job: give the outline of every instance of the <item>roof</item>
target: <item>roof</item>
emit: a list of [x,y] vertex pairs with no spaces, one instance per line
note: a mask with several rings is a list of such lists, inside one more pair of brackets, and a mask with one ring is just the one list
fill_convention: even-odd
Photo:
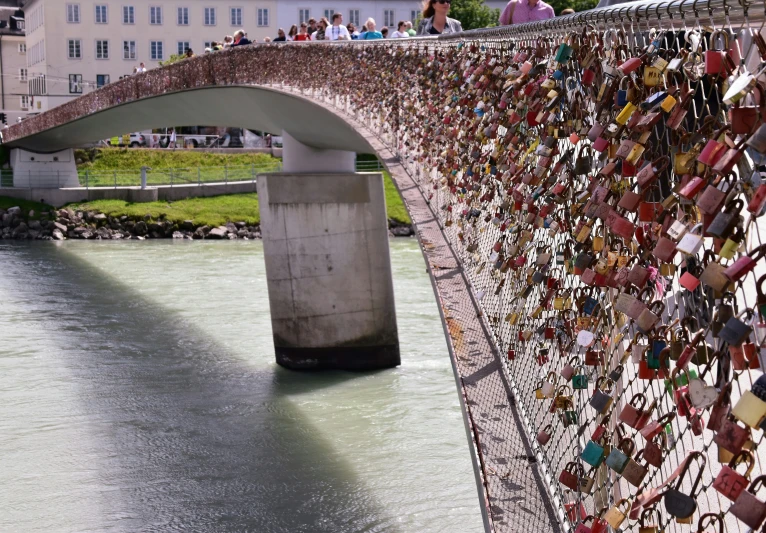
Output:
[[20,26],[16,23],[19,21],[24,21],[24,13],[18,7],[8,6],[6,4],[14,0],[0,0],[0,23],[5,27],[0,27],[0,35],[13,35],[24,36],[25,32],[23,28],[23,24],[21,25],[22,29],[16,29]]

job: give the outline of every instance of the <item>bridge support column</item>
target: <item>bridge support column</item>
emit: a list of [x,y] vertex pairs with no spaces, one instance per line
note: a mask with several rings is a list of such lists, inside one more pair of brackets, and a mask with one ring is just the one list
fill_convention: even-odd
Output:
[[15,148],[11,150],[11,166],[13,170],[13,181],[14,187],[33,188],[67,188],[80,186],[73,149],[68,149],[51,153],[37,153]]
[[[400,359],[388,241],[388,231],[382,175],[332,171],[333,159],[345,170],[354,153],[335,151],[333,155],[303,146],[289,146],[294,140],[285,138],[284,168],[294,171],[259,176],[257,184],[273,333],[277,363],[287,368],[303,370],[326,369],[367,370],[392,367],[400,364]],[[290,161],[297,154],[301,155],[300,161]],[[299,172],[300,167],[314,171]]]

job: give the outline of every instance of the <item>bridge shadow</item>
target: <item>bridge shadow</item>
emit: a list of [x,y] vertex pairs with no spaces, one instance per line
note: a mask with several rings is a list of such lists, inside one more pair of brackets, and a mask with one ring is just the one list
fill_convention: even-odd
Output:
[[302,414],[290,397],[313,387],[331,387],[362,375],[342,372],[308,375],[277,368],[258,371],[174,312],[155,303],[59,246],[17,245],[14,251],[29,268],[37,271],[40,283],[25,289],[26,298],[39,301],[38,308],[68,309],[52,318],[51,336],[56,337],[60,348],[54,355],[74,375],[83,409],[96,424],[95,436],[103,450],[103,457],[92,460],[104,488],[99,495],[104,530],[155,531],[184,530],[192,531],[323,532],[398,531],[394,515],[381,507],[347,461],[310,420]]

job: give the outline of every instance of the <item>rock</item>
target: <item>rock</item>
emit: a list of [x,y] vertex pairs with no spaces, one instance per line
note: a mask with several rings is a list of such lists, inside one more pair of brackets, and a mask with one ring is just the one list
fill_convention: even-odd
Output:
[[110,231],[106,228],[105,227],[101,227],[96,232],[98,237],[105,240],[111,239],[111,235]]
[[145,237],[141,236],[136,236],[136,239],[141,241],[145,240]]
[[52,236],[54,240],[62,241],[66,239],[65,238],[63,234],[59,228],[53,230]]
[[193,238],[196,239],[204,239],[206,235],[205,232],[205,228],[206,230],[207,226],[203,226],[201,227],[196,229],[193,234]]
[[248,232],[245,228],[241,229],[237,232],[237,236],[240,238],[246,238],[248,234]]
[[226,237],[229,232],[228,228],[224,227],[225,226],[221,226],[216,228],[211,229],[209,233],[207,234],[207,238],[216,239],[222,239]]
[[188,235],[184,235],[184,239],[187,240],[194,240],[192,239],[196,238],[191,235],[187,234]]
[[153,223],[149,223],[147,226],[149,231],[152,232],[156,232],[158,233],[163,232],[164,229],[162,225],[158,223],[154,222]]
[[59,218],[68,219],[69,217],[67,210],[63,209],[56,211],[57,218],[58,217]]
[[239,222],[236,222],[235,225],[237,229],[241,229],[245,228],[247,224],[243,221]]
[[260,234],[255,232],[252,232],[248,233],[248,238],[251,240],[258,239],[260,238]]
[[228,222],[225,226],[228,231],[234,233],[236,233],[238,229],[237,230],[237,226],[234,223]]
[[142,221],[140,221],[135,224],[134,231],[136,235],[143,236],[147,234],[148,230],[146,222]]
[[63,233],[67,232],[68,230],[67,226],[56,221],[56,222],[53,223],[54,228],[59,230]]
[[34,210],[30,210],[28,214],[28,218],[33,218],[35,216],[35,212]]
[[195,227],[194,222],[190,220],[184,220],[180,225],[180,229],[183,230],[190,231],[194,231]]
[[22,233],[26,233],[28,229],[28,228],[27,224],[22,221],[17,225],[13,232],[15,236],[16,235]]
[[162,238],[164,237],[164,233],[156,232],[158,231],[154,231],[150,233],[151,238],[158,239]]
[[395,236],[411,236],[413,233],[412,228],[409,226],[398,226],[400,227],[395,227],[391,229],[391,233]]
[[38,230],[42,229],[42,226],[39,220],[31,220],[28,224],[29,229],[32,230]]
[[78,226],[73,229],[73,233],[78,236],[87,231],[87,228],[86,228],[82,226]]
[[179,231],[176,231],[172,233],[172,239],[182,239],[184,238],[184,234]]
[[234,240],[238,239],[238,238],[237,234],[232,232],[233,233],[228,233],[227,237],[228,237],[229,240]]
[[98,213],[93,216],[92,219],[97,225],[100,225],[106,222],[108,216],[102,213]]
[[80,233],[80,238],[85,239],[93,239],[97,236],[96,235],[95,233],[88,229],[81,234]]
[[21,208],[17,206],[13,207],[12,207],[7,210],[7,213],[16,216],[20,216],[21,214]]
[[5,228],[10,228],[13,220],[13,215],[9,213],[6,213],[2,218],[2,226]]
[[30,229],[28,233],[28,238],[31,239],[39,239],[42,232]]

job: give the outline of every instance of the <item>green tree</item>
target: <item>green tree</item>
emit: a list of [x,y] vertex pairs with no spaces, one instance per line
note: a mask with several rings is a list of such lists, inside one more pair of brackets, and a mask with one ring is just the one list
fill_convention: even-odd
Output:
[[598,0],[546,0],[553,8],[556,15],[560,15],[561,11],[567,8],[575,9],[575,12],[580,12],[595,8],[598,3]]
[[160,66],[164,66],[172,64],[182,60],[186,58],[186,56],[182,54],[172,54],[167,60],[159,62]]
[[484,4],[483,0],[452,0],[448,17],[461,21],[462,29],[467,30],[482,28],[497,26],[500,13],[500,9],[493,9]]

